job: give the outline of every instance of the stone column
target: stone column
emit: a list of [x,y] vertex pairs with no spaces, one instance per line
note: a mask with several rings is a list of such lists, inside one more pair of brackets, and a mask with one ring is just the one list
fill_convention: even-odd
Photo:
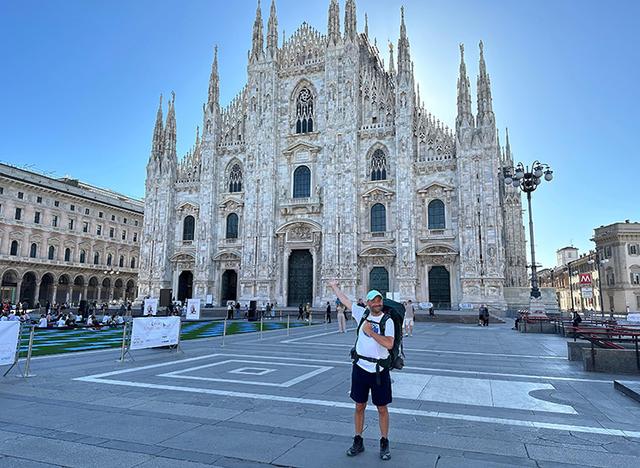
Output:
[[102,301],[101,300],[101,296],[102,286],[100,282],[97,287],[97,296],[95,300],[98,302]]
[[57,282],[53,284],[53,292],[52,297],[50,301],[52,305],[56,302],[57,290],[58,284]]
[[85,283],[83,290],[83,294],[81,298],[82,301],[82,299],[87,300],[88,290],[88,283]]
[[14,301],[16,304],[21,301],[20,300],[21,286],[22,281],[23,280],[19,279],[17,281],[15,299]]
[[37,303],[39,303],[39,294],[40,290],[41,282],[36,282],[36,284],[34,296],[34,303],[30,305],[33,307]]

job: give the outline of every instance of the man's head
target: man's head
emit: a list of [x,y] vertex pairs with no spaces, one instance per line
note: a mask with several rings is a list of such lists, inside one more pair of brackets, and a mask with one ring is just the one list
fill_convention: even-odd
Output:
[[367,295],[367,305],[372,314],[377,315],[382,312],[383,302],[383,296],[379,291],[375,290],[370,290]]

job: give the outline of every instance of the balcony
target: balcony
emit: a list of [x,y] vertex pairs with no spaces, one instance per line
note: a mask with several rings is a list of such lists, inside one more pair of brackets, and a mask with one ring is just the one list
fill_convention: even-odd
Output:
[[299,198],[289,198],[280,203],[280,211],[282,215],[292,215],[301,214],[305,215],[314,214],[320,214],[322,205],[320,197],[316,195],[311,197]]

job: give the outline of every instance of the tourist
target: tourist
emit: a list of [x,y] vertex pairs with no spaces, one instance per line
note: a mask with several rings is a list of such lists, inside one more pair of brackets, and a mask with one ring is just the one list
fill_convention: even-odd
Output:
[[276,308],[277,302],[275,303],[271,303],[270,306],[270,311],[271,319],[274,320],[276,316]]
[[240,317],[240,312],[241,306],[239,302],[240,301],[236,301],[235,306],[235,316]]
[[62,328],[67,326],[66,323],[66,317],[61,315],[58,320],[57,319],[56,325],[58,328]]
[[39,328],[47,328],[48,326],[48,322],[45,314],[41,314],[40,318],[36,327]]
[[298,315],[297,320],[301,320],[305,319],[303,317],[304,310],[303,309],[303,305],[304,304],[300,303],[298,309]]
[[331,323],[331,307],[330,302],[327,302],[326,313],[325,321],[328,323]]
[[383,317],[383,297],[381,293],[372,289],[367,295],[367,308],[356,305],[341,291],[335,281],[328,283],[341,302],[351,309],[353,318],[359,325],[366,311],[368,311],[366,319],[358,329],[355,349],[356,355],[352,370],[350,398],[355,401],[355,434],[352,446],[347,451],[347,456],[355,456],[364,451],[364,445],[362,435],[364,425],[365,413],[370,391],[372,402],[377,408],[381,435],[380,444],[380,458],[388,461],[391,457],[388,438],[389,422],[389,414],[387,406],[392,402],[392,387],[389,369],[384,369],[376,373],[376,364],[365,359],[382,359],[388,356],[389,352],[393,347],[394,339],[394,325],[392,320],[386,320],[384,335],[380,335],[380,321]]
[[337,313],[338,327],[338,332],[341,333],[346,333],[346,325],[345,306],[341,303],[339,302],[336,308]]
[[114,321],[115,325],[121,325],[124,323],[124,319],[123,318],[120,314],[116,314],[114,318]]
[[305,316],[309,324],[312,323],[312,309],[310,303],[307,303],[304,307]]
[[229,302],[227,308],[227,320],[232,320],[233,318],[233,306],[231,302]]
[[580,327],[579,326],[582,321],[582,319],[580,315],[577,311],[574,310],[573,313],[573,315],[572,324],[574,328]]
[[409,300],[404,303],[405,309],[405,313],[403,325],[405,336],[412,336],[412,333],[414,324],[415,312],[413,304],[411,300]]

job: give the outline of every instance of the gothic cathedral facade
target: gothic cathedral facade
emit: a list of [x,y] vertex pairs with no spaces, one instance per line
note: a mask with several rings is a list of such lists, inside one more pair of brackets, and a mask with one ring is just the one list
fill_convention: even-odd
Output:
[[362,32],[357,31],[355,0],[346,0],[343,29],[338,0],[330,1],[326,36],[305,23],[290,37],[279,41],[275,3],[271,4],[264,45],[260,4],[256,12],[246,85],[226,107],[220,107],[217,49],[212,66],[207,101],[203,108],[203,127],[192,149],[179,161],[176,152],[175,95],[169,100],[166,121],[160,101],[147,170],[144,227],[139,280],[140,296],[158,297],[161,289],[171,289],[176,300],[196,297],[219,306],[230,300],[258,300],[293,306],[308,302],[317,307],[333,298],[327,283],[335,279],[352,297],[362,297],[369,288],[398,293],[399,297],[432,302],[438,307],[456,309],[460,303],[505,305],[504,288],[527,286],[524,230],[520,193],[502,182],[503,167],[513,165],[508,138],[504,149],[500,147],[482,45],[477,82],[477,112],[472,113],[470,85],[461,44],[455,131],[436,119],[420,101],[403,13],[396,51],[390,43],[386,66],[375,43],[370,42],[367,24]]

